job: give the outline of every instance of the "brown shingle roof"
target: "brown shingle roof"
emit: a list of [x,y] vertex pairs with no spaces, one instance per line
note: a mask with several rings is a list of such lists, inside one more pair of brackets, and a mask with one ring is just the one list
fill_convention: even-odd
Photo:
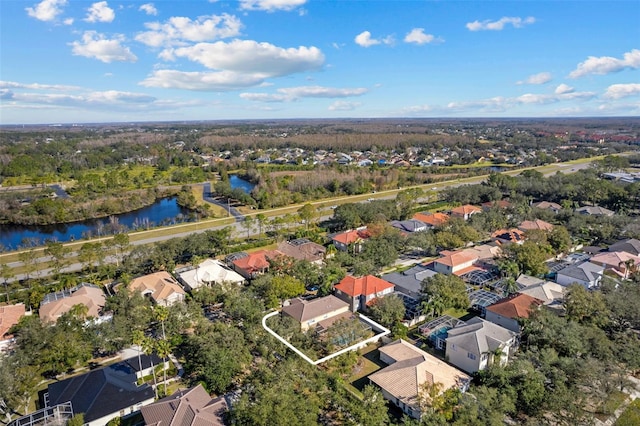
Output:
[[487,307],[486,310],[487,310],[502,316],[502,317],[514,319],[521,318],[528,318],[532,310],[532,306],[539,306],[545,303],[541,300],[525,294],[515,294],[499,301]]
[[291,304],[283,308],[282,312],[290,316],[301,323],[317,317],[326,313],[330,313],[342,308],[348,308],[349,304],[332,295],[322,297],[308,301],[300,299],[294,299]]
[[224,426],[223,414],[227,409],[227,405],[223,397],[212,399],[206,391],[200,384],[192,388],[177,392],[154,403],[141,407],[141,411],[146,425],[163,426]]
[[306,260],[310,262],[314,262],[323,259],[326,252],[326,250],[322,245],[309,241],[295,240],[293,241],[284,241],[279,244],[278,245],[277,249],[285,255],[298,260]]
[[532,221],[524,221],[520,224],[518,228],[522,231],[538,230],[549,231],[553,230],[553,225],[545,221],[538,219]]
[[70,311],[74,306],[79,304],[87,306],[87,317],[98,317],[101,309],[105,304],[106,299],[101,289],[91,285],[83,285],[69,296],[43,304],[39,307],[39,315],[42,320],[46,322],[55,322],[63,314]]

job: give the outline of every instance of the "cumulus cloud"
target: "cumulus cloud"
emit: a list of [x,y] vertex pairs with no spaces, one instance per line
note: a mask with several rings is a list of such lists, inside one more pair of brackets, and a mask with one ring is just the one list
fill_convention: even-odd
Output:
[[266,78],[286,75],[306,71],[319,69],[324,62],[324,55],[317,47],[282,48],[266,42],[260,43],[250,40],[234,40],[230,42],[200,43],[192,46],[173,49],[167,52],[166,58],[173,57],[182,57],[201,64],[210,69],[231,71],[239,73],[258,74]]
[[156,70],[148,77],[138,84],[148,87],[154,87],[172,89],[179,89],[197,91],[231,91],[259,85],[264,81],[264,76],[253,74],[238,73],[231,71],[207,72],[185,72],[174,70]]
[[355,43],[363,47],[368,47],[380,44],[393,45],[395,41],[394,37],[391,35],[385,37],[381,39],[376,39],[372,38],[370,31],[364,31],[358,35],[354,38]]
[[148,15],[152,15],[154,16],[158,14],[158,13],[157,9],[153,3],[145,3],[140,6],[138,10],[144,12]]
[[279,10],[286,11],[290,11],[295,9],[305,4],[307,0],[240,0],[240,9],[245,10],[260,10],[269,12],[273,12]]
[[220,15],[201,16],[194,20],[186,17],[172,17],[164,23],[154,22],[145,24],[145,27],[150,30],[137,35],[135,39],[140,42],[149,46],[156,47],[178,45],[184,45],[188,42],[198,42],[209,41],[232,37],[239,35],[242,24],[238,18],[232,15],[226,14]]
[[604,97],[610,99],[618,99],[631,96],[640,95],[640,83],[630,83],[628,84],[618,84],[610,85],[605,92]]
[[67,4],[67,0],[44,0],[32,7],[28,7],[25,9],[28,15],[28,16],[32,17],[41,21],[53,21],[56,17],[62,13],[62,7]]
[[318,86],[299,86],[297,87],[283,88],[277,89],[277,93],[270,94],[264,93],[241,93],[240,97],[247,100],[262,102],[286,102],[295,101],[301,98],[338,98],[360,96],[368,92],[368,88],[337,88]]
[[574,88],[563,83],[559,85],[558,85],[555,90],[555,94],[562,95],[560,94],[565,94],[574,92]]
[[329,112],[330,111],[350,111],[354,110],[359,107],[362,103],[354,102],[341,101],[337,101],[333,103],[328,107]]
[[547,72],[543,72],[529,76],[526,80],[522,81],[518,81],[517,84],[521,85],[522,84],[527,84],[536,85],[543,84],[547,83],[552,80],[552,76],[551,73]]
[[100,1],[92,4],[88,11],[85,21],[93,23],[98,22],[104,22],[108,23],[113,21],[115,18],[115,14],[114,10],[109,7],[106,1]]
[[405,35],[404,42],[408,43],[412,43],[420,45],[432,43],[438,41],[442,41],[433,35],[425,33],[423,28],[415,28]]
[[625,69],[636,69],[640,68],[640,49],[634,49],[624,54],[622,59],[607,56],[599,57],[589,56],[587,60],[579,64],[576,69],[569,74],[569,77],[573,78],[577,78],[592,74],[599,75],[604,75],[621,71]]
[[63,24],[66,25],[72,25],[74,23],[74,19],[72,18],[67,18],[63,20]]
[[81,41],[75,41],[70,44],[74,55],[97,59],[105,63],[118,62],[133,62],[137,61],[137,57],[133,54],[129,48],[120,44],[126,40],[123,35],[114,34],[114,38],[108,39],[105,35],[92,31],[85,31]]
[[487,20],[470,22],[466,24],[466,28],[471,31],[491,30],[496,31],[500,31],[504,29],[506,25],[511,25],[515,28],[521,28],[527,25],[535,23],[535,18],[533,17],[522,18],[518,17],[503,17],[497,21],[493,21]]

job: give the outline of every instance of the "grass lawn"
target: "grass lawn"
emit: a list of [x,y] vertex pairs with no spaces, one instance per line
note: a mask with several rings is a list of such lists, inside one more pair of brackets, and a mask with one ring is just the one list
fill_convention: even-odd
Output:
[[640,399],[635,399],[622,413],[613,426],[635,426],[640,425]]
[[379,358],[379,353],[376,345],[370,344],[361,351],[361,355],[358,360],[358,363],[351,375],[348,379],[344,386],[358,397],[362,398],[362,391],[365,385],[369,384],[368,376],[386,366]]
[[463,319],[461,320],[469,319],[473,316],[477,316],[466,309],[457,309],[451,308],[446,310],[441,314],[443,315],[447,315],[456,318]]

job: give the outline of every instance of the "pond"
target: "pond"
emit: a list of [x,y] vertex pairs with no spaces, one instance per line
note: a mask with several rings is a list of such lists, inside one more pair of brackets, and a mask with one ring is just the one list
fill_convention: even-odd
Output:
[[251,191],[255,186],[254,184],[237,176],[232,174],[233,175],[229,175],[229,180],[231,188],[234,189],[238,188],[243,190],[246,193],[250,193]]
[[162,225],[168,225],[185,221],[189,219],[190,211],[178,205],[176,197],[160,199],[151,205],[135,211],[112,216],[108,218],[98,219],[62,224],[37,226],[17,225],[0,225],[0,244],[10,250],[15,250],[28,241],[41,245],[50,240],[61,242],[65,242],[112,234],[116,232],[124,232],[141,229],[146,229]]

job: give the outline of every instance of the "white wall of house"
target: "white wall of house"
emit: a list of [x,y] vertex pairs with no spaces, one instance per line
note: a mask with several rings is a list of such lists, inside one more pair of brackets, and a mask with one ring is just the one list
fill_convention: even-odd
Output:
[[455,366],[469,373],[473,373],[482,369],[486,368],[487,358],[479,354],[472,352],[453,343],[447,342],[445,355],[448,361]]
[[314,326],[319,322],[333,317],[349,311],[349,306],[344,306],[337,309],[323,314],[309,320],[301,324],[301,330],[305,331]]
[[140,410],[141,407],[150,404],[154,402],[154,398],[152,396],[151,398],[134,405],[125,408],[117,412],[109,414],[101,418],[92,421],[84,424],[87,426],[103,426],[107,424],[111,420],[115,418],[128,416]]
[[577,283],[583,286],[588,289],[596,287],[599,285],[600,277],[596,281],[592,282],[581,280],[565,275],[558,273],[556,277],[556,282],[561,285],[566,286]]

